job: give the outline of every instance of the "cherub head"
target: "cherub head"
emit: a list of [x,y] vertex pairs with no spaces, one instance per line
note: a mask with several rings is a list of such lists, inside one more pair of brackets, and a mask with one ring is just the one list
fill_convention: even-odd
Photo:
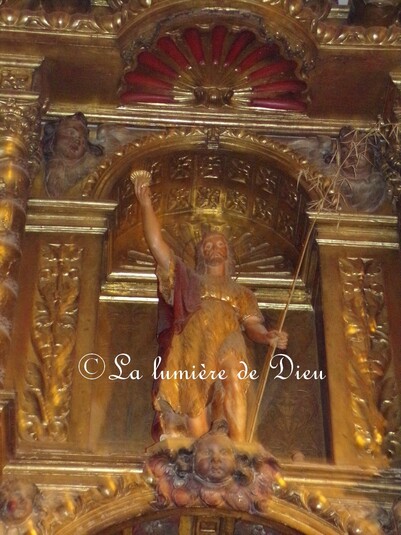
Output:
[[215,483],[221,483],[231,479],[236,469],[236,462],[235,453],[232,441],[228,436],[227,431],[227,425],[222,424],[213,427],[211,432],[210,432],[200,438],[194,445],[194,471],[199,478],[208,482]]
[[46,124],[42,143],[44,156],[47,161],[55,157],[74,162],[80,160],[87,152],[97,156],[103,155],[103,151],[102,147],[94,144],[89,141],[89,132],[86,119],[83,113],[79,112],[72,115],[62,118],[57,121]]

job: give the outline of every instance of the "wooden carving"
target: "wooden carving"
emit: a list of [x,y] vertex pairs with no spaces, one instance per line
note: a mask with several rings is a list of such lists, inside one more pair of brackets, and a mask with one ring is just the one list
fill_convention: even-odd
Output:
[[[384,289],[384,283],[381,264],[374,260],[358,258],[346,258],[339,261],[342,282],[344,306],[343,311],[345,334],[350,352],[349,369],[348,377],[352,395],[352,404],[355,426],[355,443],[371,455],[378,454],[381,450],[384,439],[391,429],[400,425],[394,422],[393,411],[397,413],[395,396],[391,396],[391,383],[394,388],[394,375],[391,351],[388,338],[388,323]],[[389,450],[385,453],[391,454]]]
[[21,436],[29,440],[47,440],[59,442],[67,440],[70,393],[72,378],[72,360],[76,337],[76,330],[78,315],[78,303],[80,287],[80,274],[82,250],[74,244],[50,244],[42,247],[40,269],[37,284],[35,311],[31,337],[35,356],[28,361],[25,377],[25,385],[19,420]]
[[248,29],[235,30],[231,27],[222,24],[206,27],[203,22],[202,28],[196,25],[161,35],[154,46],[138,50],[137,55],[129,58],[129,65],[124,77],[124,87],[120,96],[122,104],[152,103],[183,104],[213,108],[239,106],[289,110],[303,112],[307,108],[303,93],[307,86],[296,74],[296,62],[283,56],[276,42],[271,38],[260,38],[255,32]]
[[181,438],[172,447],[169,440],[160,444],[157,452],[148,460],[148,470],[155,480],[157,498],[155,506],[160,509],[173,505],[181,507],[200,505],[214,507],[220,507],[249,512],[263,511],[266,506],[266,501],[271,494],[275,481],[280,479],[276,460],[260,446],[250,445],[240,448],[227,435],[227,423],[221,420],[214,423],[211,431],[207,433],[191,444],[185,446]]

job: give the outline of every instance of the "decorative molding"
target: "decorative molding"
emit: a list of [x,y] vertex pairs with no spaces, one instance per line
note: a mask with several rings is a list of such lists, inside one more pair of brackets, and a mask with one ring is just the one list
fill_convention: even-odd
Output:
[[339,533],[346,535],[354,534],[375,535],[384,535],[379,522],[374,516],[377,508],[373,506],[367,510],[371,517],[367,515],[363,516],[356,514],[354,506],[346,507],[341,503],[337,504],[333,501],[326,498],[322,491],[318,489],[314,490],[307,489],[301,486],[289,485],[283,480],[282,484],[275,488],[275,496],[288,503],[296,505],[299,508],[315,515],[336,528]]
[[[113,13],[105,14],[95,11],[88,15],[76,14],[70,14],[63,12],[47,13],[42,10],[32,11],[10,7],[1,7],[0,12],[0,28],[4,31],[24,30],[34,32],[43,32],[76,37],[80,35],[89,37],[93,35],[113,37],[119,34],[137,18],[141,18],[146,11],[151,18],[155,12],[163,9],[169,3],[165,0],[133,0],[128,3],[116,0],[111,6],[117,10]],[[304,34],[322,46],[334,47],[344,45],[356,47],[381,48],[387,47],[396,48],[401,45],[401,29],[399,25],[366,28],[361,26],[353,26],[346,24],[339,24],[335,17],[328,19],[331,5],[326,1],[322,5],[317,3],[317,9],[310,7],[311,3],[306,0],[259,0],[251,4],[264,9],[273,9],[296,21],[303,29]],[[249,2],[238,0],[234,3],[238,9],[249,10]],[[171,8],[176,9],[184,4],[180,2],[170,2]]]
[[[4,7],[0,9],[0,27],[2,31],[13,30],[22,30],[34,32],[44,32],[55,33],[63,35],[98,35],[113,36],[117,34],[121,27],[123,21],[127,15],[127,9],[124,7],[121,11],[113,14],[103,15],[90,14],[86,15],[78,14],[71,14],[64,12],[48,13],[42,10],[38,11],[22,10]],[[140,13],[140,8],[136,11],[130,11],[128,16],[132,17]]]
[[32,334],[32,343],[35,356],[28,361],[18,419],[20,435],[26,440],[63,442],[67,440],[68,434],[73,365],[73,352],[76,340],[82,250],[74,244],[50,244],[42,247],[40,260]]
[[45,199],[29,199],[27,207],[27,220],[25,228],[26,232],[53,233],[96,234],[103,235],[109,228],[109,220],[114,211],[117,206],[115,202],[101,202]]
[[339,260],[340,273],[343,286],[343,314],[345,335],[350,352],[348,379],[350,387],[354,420],[354,444],[371,456],[380,456],[382,451],[390,457],[400,452],[399,440],[400,436],[400,415],[391,350],[389,343],[389,332],[382,266],[377,260],[357,258],[344,258]]
[[133,473],[119,476],[110,476],[106,478],[101,478],[101,483],[96,487],[80,492],[71,491],[67,493],[60,493],[58,498],[48,495],[46,515],[41,521],[41,525],[44,535],[72,535],[76,533],[85,533],[87,528],[97,525],[98,529],[129,520],[136,516],[147,513],[152,510],[151,504],[155,497],[154,492],[142,475]]

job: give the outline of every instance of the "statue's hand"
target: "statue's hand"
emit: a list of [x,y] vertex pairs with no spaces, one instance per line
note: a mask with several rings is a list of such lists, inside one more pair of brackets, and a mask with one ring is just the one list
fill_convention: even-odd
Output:
[[151,175],[148,171],[144,170],[133,170],[130,175],[130,178],[134,186],[135,192],[138,202],[142,205],[151,204],[150,191],[149,186],[151,179]]
[[269,343],[270,345],[274,345],[279,349],[283,350],[287,348],[288,342],[288,335],[289,334],[284,331],[272,330],[268,332],[269,339]]

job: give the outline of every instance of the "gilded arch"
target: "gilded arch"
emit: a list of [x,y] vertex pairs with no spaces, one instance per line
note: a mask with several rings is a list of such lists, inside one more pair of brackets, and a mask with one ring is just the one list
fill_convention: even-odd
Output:
[[186,534],[192,533],[197,523],[197,519],[208,518],[221,519],[223,526],[226,519],[224,533],[233,533],[235,521],[240,520],[248,523],[270,527],[286,535],[330,535],[354,533],[379,534],[374,525],[360,518],[344,508],[334,506],[319,492],[312,492],[299,487],[293,487],[280,496],[274,496],[270,498],[265,512],[258,514],[251,514],[227,510],[208,508],[172,508],[159,513],[152,506],[154,496],[152,489],[142,476],[136,475],[134,485],[130,475],[131,483],[116,489],[110,482],[104,486],[87,492],[81,495],[75,514],[70,510],[61,521],[57,511],[48,510],[44,525],[52,526],[54,535],[73,535],[77,534],[96,535],[119,533],[119,529],[143,522],[172,517],[181,518]]
[[[310,202],[322,206],[330,201],[330,179],[317,171],[304,159],[287,146],[265,136],[252,134],[240,130],[206,129],[177,129],[156,133],[128,144],[123,147],[86,178],[80,187],[82,197],[99,200],[118,199],[117,220],[114,243],[119,256],[126,246],[128,238],[131,242],[140,240],[141,229],[134,230],[139,224],[139,217],[129,176],[131,169],[143,166],[150,169],[154,177],[154,189],[160,205],[160,214],[168,225],[176,227],[177,220],[182,226],[186,220],[191,219],[191,235],[201,232],[200,228],[208,218],[217,229],[229,225],[231,234],[238,240],[247,232],[247,225],[252,224],[256,242],[260,243],[269,235],[276,253],[284,255],[290,263],[295,264],[303,243],[307,228],[306,211]],[[172,231],[176,243],[187,244],[190,238],[186,229]],[[185,159],[186,171],[178,169]]]
[[278,142],[267,136],[251,133],[244,130],[216,128],[182,128],[163,131],[136,140],[124,146],[88,176],[80,187],[82,198],[107,199],[116,183],[128,175],[132,166],[135,162],[160,153],[163,154],[175,149],[191,150],[201,147],[206,147],[210,149],[224,149],[263,157],[285,172],[292,181],[300,184],[308,193],[310,200],[317,200],[325,198],[329,184],[328,179],[312,167],[308,160],[298,154],[282,143]]

